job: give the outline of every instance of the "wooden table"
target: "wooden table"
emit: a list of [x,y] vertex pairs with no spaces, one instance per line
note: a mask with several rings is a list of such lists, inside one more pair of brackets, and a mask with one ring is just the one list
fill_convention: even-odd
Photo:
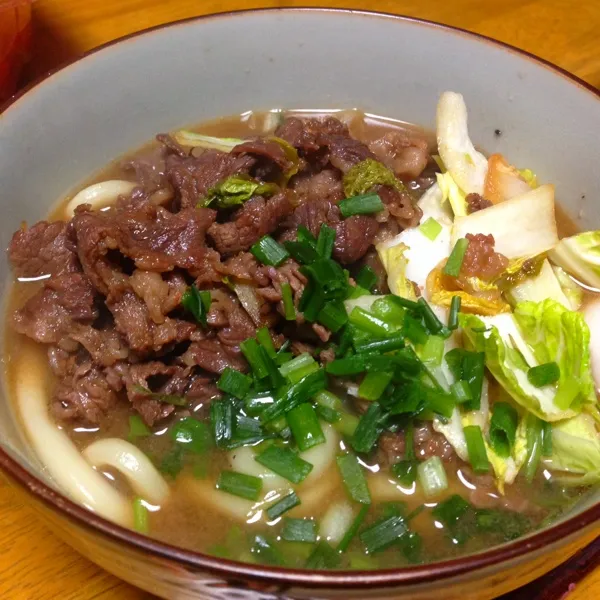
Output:
[[[351,1],[325,0],[318,1],[268,0],[261,2],[199,0],[38,0],[34,9],[34,55],[29,74],[36,76],[100,44],[140,29],[191,16],[223,11],[264,6],[323,5],[380,10],[440,21],[490,36],[520,47],[551,61],[572,72],[594,85],[600,86],[600,2],[596,0],[504,0],[493,2],[478,0],[446,0],[442,1],[404,0]],[[105,573],[67,547],[38,522],[30,510],[17,501],[8,487],[0,479],[0,599],[5,600],[142,600],[150,597]],[[568,600],[592,600],[600,597],[600,568],[578,585]]]

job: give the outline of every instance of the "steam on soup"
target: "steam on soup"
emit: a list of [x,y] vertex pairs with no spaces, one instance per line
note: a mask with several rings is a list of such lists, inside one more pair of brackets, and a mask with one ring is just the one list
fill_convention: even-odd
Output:
[[9,317],[9,377],[23,428],[48,471],[67,494],[103,516],[173,544],[234,559],[293,567],[370,569],[412,564],[475,551],[522,536],[558,517],[600,478],[598,411],[584,308],[597,319],[592,289],[599,288],[596,233],[557,232],[553,186],[537,182],[532,171],[515,169],[503,155],[483,156],[469,141],[463,97],[445,92],[438,105],[436,144],[417,128],[351,111],[313,116],[277,111],[225,119],[168,135],[107,169],[96,181],[60,205],[50,220],[16,231],[8,250],[16,278]]

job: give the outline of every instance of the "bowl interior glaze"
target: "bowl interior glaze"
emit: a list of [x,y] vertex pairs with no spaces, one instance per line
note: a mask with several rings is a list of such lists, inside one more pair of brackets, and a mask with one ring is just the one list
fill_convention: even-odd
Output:
[[[32,223],[44,216],[54,202],[109,161],[149,140],[154,134],[212,118],[253,109],[288,108],[356,108],[434,128],[437,97],[444,89],[462,92],[469,108],[471,139],[488,152],[502,152],[516,165],[533,169],[541,181],[555,183],[560,203],[582,228],[597,228],[600,221],[600,206],[596,201],[600,147],[600,100],[595,92],[559,71],[524,54],[484,38],[429,23],[378,14],[348,11],[291,9],[227,14],[182,22],[134,36],[101,49],[55,73],[14,101],[0,117],[0,205],[4,216],[0,228],[0,244],[4,249],[22,220]],[[0,403],[0,465],[17,473],[19,464],[48,486],[53,485],[17,431],[5,393]],[[586,521],[599,518],[600,491],[580,504],[578,513],[595,506],[593,514],[588,511]],[[0,277],[8,282],[9,272],[4,251],[0,255]],[[29,482],[37,494],[48,499],[47,487]],[[563,533],[572,534],[579,526],[574,518]],[[190,553],[183,553],[188,561],[201,560]],[[101,519],[93,519],[93,527],[104,527]],[[119,533],[139,543],[140,536]],[[523,543],[513,555],[528,551]],[[83,517],[71,510],[77,520]]]

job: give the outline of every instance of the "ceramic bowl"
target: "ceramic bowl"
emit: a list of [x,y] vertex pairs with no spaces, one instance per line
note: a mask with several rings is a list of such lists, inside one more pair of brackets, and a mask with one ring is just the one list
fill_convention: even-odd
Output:
[[[150,139],[155,132],[251,109],[356,107],[433,128],[438,95],[445,90],[461,91],[468,103],[471,137],[488,152],[503,152],[515,163],[534,169],[542,181],[554,182],[562,205],[583,227],[598,228],[600,207],[597,201],[598,161],[600,154],[600,100],[597,92],[569,75],[529,55],[486,38],[431,23],[382,14],[321,9],[283,9],[223,14],[185,21],[137,34],[104,47],[52,74],[12,101],[0,118],[0,205],[3,214],[0,236],[3,249],[23,219],[33,223],[46,213],[52,203],[107,162]],[[559,523],[528,537],[483,553],[444,562],[388,571],[333,573],[283,570],[221,560],[162,544],[110,523],[70,501],[58,491],[19,434],[5,396],[0,403],[0,467],[61,537],[102,567],[133,584],[166,598],[243,599],[305,598],[385,598],[486,600],[523,584],[555,566],[599,533],[600,494],[590,497]],[[9,278],[5,255],[0,253],[0,275]]]

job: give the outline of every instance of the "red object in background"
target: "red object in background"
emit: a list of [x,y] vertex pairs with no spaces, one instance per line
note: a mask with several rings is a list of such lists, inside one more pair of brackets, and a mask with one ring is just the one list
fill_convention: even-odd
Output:
[[29,57],[31,42],[31,0],[0,0],[0,103],[6,100],[16,91],[17,85],[22,69]]

